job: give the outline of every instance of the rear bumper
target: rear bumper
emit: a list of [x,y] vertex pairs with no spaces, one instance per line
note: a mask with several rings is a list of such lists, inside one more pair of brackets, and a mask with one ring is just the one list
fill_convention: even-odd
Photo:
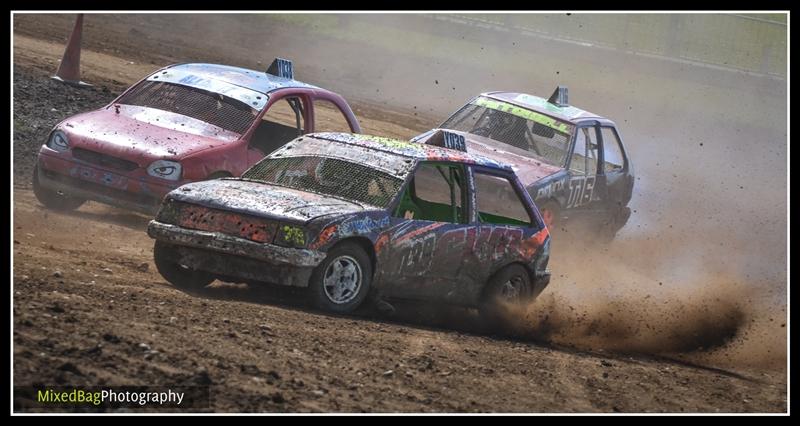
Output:
[[181,258],[180,262],[187,266],[219,275],[223,277],[262,281],[293,286],[305,287],[315,267],[324,260],[326,253],[313,250],[288,248],[266,243],[260,243],[216,232],[194,230],[155,221],[149,223],[147,232],[150,237],[175,246]]
[[179,185],[177,182],[173,185],[152,182],[148,179],[130,176],[91,165],[86,164],[52,155],[40,153],[37,163],[39,184],[45,188],[57,191],[76,197],[99,202],[150,215],[156,214],[164,195]]

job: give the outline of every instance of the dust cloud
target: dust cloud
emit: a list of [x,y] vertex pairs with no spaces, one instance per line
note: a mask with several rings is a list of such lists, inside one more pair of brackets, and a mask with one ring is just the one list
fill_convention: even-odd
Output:
[[[515,325],[514,333],[521,337],[593,350],[678,356],[685,360],[725,368],[743,367],[783,371],[786,365],[787,317],[785,293],[786,282],[780,271],[754,273],[742,260],[750,257],[775,266],[774,259],[767,259],[768,253],[754,253],[726,229],[715,230],[702,220],[688,225],[691,231],[676,237],[669,230],[656,232],[628,232],[607,246],[573,243],[574,234],[554,241],[551,265],[554,275],[551,285],[536,301],[517,312],[520,322]],[[679,202],[674,209],[685,209]]]
[[[297,78],[339,92],[356,106],[356,115],[369,116],[377,110],[402,111],[417,132],[427,130],[481,91],[508,90],[548,96],[557,84],[569,86],[571,104],[608,117],[617,122],[636,174],[631,220],[609,247],[554,240],[551,284],[539,298],[525,309],[522,336],[586,348],[626,352],[677,354],[717,365],[785,368],[787,325],[787,85],[785,80],[593,47],[510,31],[501,31],[418,15],[125,15],[91,18],[108,20],[119,32],[137,29],[148,36],[135,42],[175,45],[175,51],[186,52],[174,61],[209,60],[263,70],[276,55],[293,59]],[[186,36],[204,28],[202,41]],[[697,37],[718,37],[711,32]]]
[[[376,109],[404,111],[418,120],[419,132],[440,121],[477,93],[493,90],[512,90],[547,96],[558,83],[569,86],[571,103],[617,121],[637,176],[631,220],[609,247],[584,244],[580,238],[555,241],[551,266],[554,275],[550,287],[524,313],[526,327],[521,336],[581,347],[626,352],[686,355],[715,365],[778,368],[785,364],[787,319],[786,188],[787,176],[786,81],[527,36],[515,31],[498,31],[422,16],[336,14],[317,16],[190,17],[187,21],[202,20],[212,39],[232,41],[267,59],[252,65],[254,55],[231,49],[228,59],[257,67],[275,56],[293,57],[298,76],[343,94],[352,102],[366,106],[356,112],[369,115]],[[259,51],[254,47],[263,41],[267,47]]]

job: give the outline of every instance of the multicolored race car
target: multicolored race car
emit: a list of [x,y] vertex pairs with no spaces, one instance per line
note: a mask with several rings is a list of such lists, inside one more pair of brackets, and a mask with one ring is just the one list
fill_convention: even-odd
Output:
[[68,118],[56,125],[40,150],[33,178],[33,187],[38,200],[47,207],[64,210],[75,209],[89,199],[149,214],[155,214],[164,195],[173,189],[190,182],[228,176],[237,176],[268,154],[299,135],[317,130],[360,132],[360,126],[347,102],[338,94],[294,79],[291,61],[277,58],[266,72],[222,65],[190,63],[170,66],[157,71],[131,87],[105,107]]
[[436,132],[427,145],[371,136],[336,133],[319,133],[299,137],[266,157],[239,177],[187,184],[167,194],[156,219],[149,223],[148,234],[155,239],[154,255],[157,268],[165,279],[177,287],[204,287],[216,279],[233,282],[272,283],[308,288],[311,298],[321,308],[336,312],[351,312],[360,306],[372,291],[380,300],[415,299],[479,308],[490,317],[500,311],[502,303],[521,303],[537,296],[549,284],[549,235],[537,208],[510,167],[465,150],[464,137],[448,132]]
[[633,166],[614,121],[569,105],[566,87],[559,87],[548,100],[523,93],[497,92],[484,93],[474,98],[445,121],[439,127],[413,138],[414,142],[427,143],[443,128],[465,137],[468,150],[513,166],[517,174],[540,209],[549,228],[566,229],[569,223],[580,223],[597,232],[602,239],[611,240],[628,220],[631,210],[627,205],[631,199],[634,183]]

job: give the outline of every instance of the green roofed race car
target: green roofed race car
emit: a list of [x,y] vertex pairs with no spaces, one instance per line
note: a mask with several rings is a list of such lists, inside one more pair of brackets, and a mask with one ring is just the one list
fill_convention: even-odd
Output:
[[613,121],[568,104],[566,87],[559,87],[549,99],[513,92],[488,92],[475,97],[435,129],[413,138],[412,142],[427,143],[442,128],[465,137],[468,150],[513,166],[516,173],[540,209],[549,228],[560,229],[579,223],[598,233],[601,239],[611,240],[628,220],[631,212],[628,204],[631,199],[634,183],[633,166],[625,148],[619,131]]

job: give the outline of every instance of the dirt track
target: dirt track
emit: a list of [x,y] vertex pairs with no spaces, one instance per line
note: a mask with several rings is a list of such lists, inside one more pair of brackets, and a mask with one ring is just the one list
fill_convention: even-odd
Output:
[[[780,362],[786,351],[776,347],[775,361],[742,363],[739,356],[727,363],[715,350],[724,349],[742,339],[740,322],[754,320],[737,309],[702,311],[703,300],[670,312],[701,314],[734,327],[707,335],[712,351],[697,351],[697,346],[681,347],[660,336],[655,343],[640,339],[631,347],[624,338],[640,334],[613,322],[593,321],[593,327],[608,326],[601,331],[543,309],[531,332],[511,339],[480,334],[471,313],[446,311],[433,307],[406,307],[398,318],[331,317],[307,309],[300,295],[283,290],[217,284],[201,294],[186,294],[168,286],[153,269],[151,240],[143,233],[148,218],[92,203],[69,215],[46,211],[36,201],[29,187],[30,167],[40,143],[54,123],[66,116],[107,102],[122,88],[157,65],[136,65],[143,58],[119,45],[117,53],[84,54],[84,70],[96,87],[79,91],[48,80],[62,47],[31,37],[14,38],[14,384],[119,385],[146,384],[212,384],[213,411],[391,411],[632,412],[651,411],[688,412],[780,412],[786,410],[786,375]],[[367,132],[409,137],[437,120],[407,111],[393,111],[365,103],[356,108]],[[564,260],[551,286],[568,286],[579,277],[580,255]],[[168,62],[182,58],[181,53],[153,44],[150,53]],[[697,335],[699,328],[670,328],[685,345],[685,336]],[[774,313],[775,327],[785,328],[785,311]],[[647,327],[664,322],[663,318],[642,316]],[[583,331],[580,345],[564,328]],[[560,303],[560,299],[543,298],[537,307]],[[639,283],[653,280],[648,274],[631,275]],[[33,30],[15,28],[15,33],[31,35]]]

